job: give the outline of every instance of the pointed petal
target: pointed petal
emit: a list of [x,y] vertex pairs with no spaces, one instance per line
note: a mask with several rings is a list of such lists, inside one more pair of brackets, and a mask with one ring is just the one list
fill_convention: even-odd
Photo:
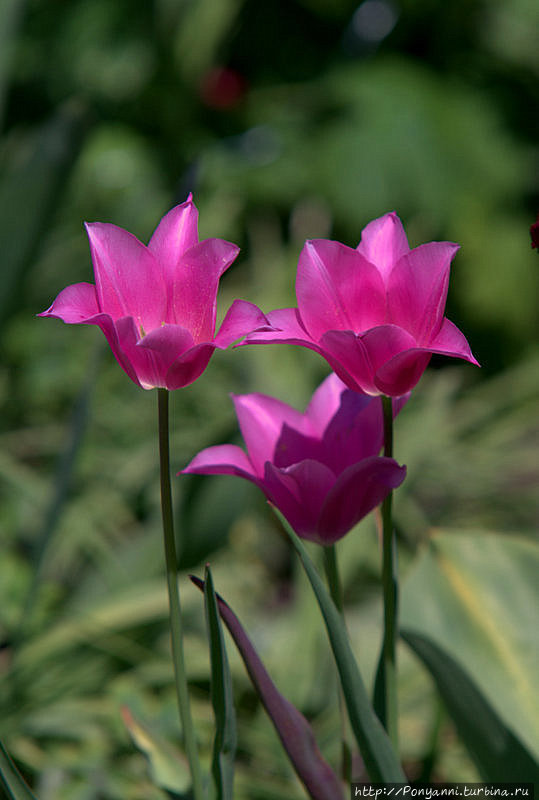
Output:
[[169,286],[169,320],[185,327],[190,330],[196,343],[207,342],[213,340],[215,330],[216,300],[220,275],[232,264],[240,249],[235,245],[220,239],[208,239],[192,247],[184,253],[174,272],[172,282]]
[[399,466],[393,459],[382,457],[371,457],[353,465],[340,475],[337,481],[327,495],[319,518],[316,541],[324,545],[332,544],[343,536],[384,499],[391,489],[397,488],[405,478],[407,468]]
[[413,335],[419,345],[427,345],[431,336],[437,334],[441,326],[446,302],[451,261],[458,249],[458,245],[447,242],[432,242],[417,247],[401,258],[391,273],[388,282],[388,321],[401,327]]
[[429,344],[429,348],[432,352],[465,359],[475,365],[480,366],[479,362],[475,358],[472,353],[468,343],[461,331],[449,320],[444,318],[441,328],[438,334]]
[[87,283],[78,283],[64,288],[58,295],[50,307],[45,311],[41,312],[38,316],[59,318],[66,323],[83,323],[90,318],[100,313],[99,309],[94,285]]
[[302,345],[314,350],[319,350],[318,346],[309,335],[303,325],[297,308],[286,308],[274,310],[270,312],[265,316],[271,330],[254,331],[247,336],[244,341],[240,342],[238,346],[250,344],[284,343]]
[[225,349],[235,341],[257,329],[266,327],[270,327],[269,322],[266,317],[257,306],[247,301],[236,299],[232,304],[228,310],[218,332],[213,341],[216,347],[221,349]]
[[[339,410],[341,406],[343,392],[347,391],[347,385],[338,377],[336,373],[332,372],[315,391],[307,408],[305,415],[310,420],[314,430],[321,439],[328,425]],[[365,405],[369,403],[370,397],[356,392],[357,400],[358,404]]]
[[374,383],[374,374],[368,353],[360,337],[349,331],[328,331],[320,340],[321,348],[319,352],[324,356],[332,368],[341,379],[350,389],[372,395],[380,394]]
[[366,259],[376,266],[384,281],[386,282],[394,266],[402,256],[410,250],[405,232],[401,221],[395,212],[391,212],[379,218],[372,221],[363,229],[360,243],[357,249]]
[[382,279],[376,268],[365,259],[358,251],[337,242],[325,240],[313,240],[306,243],[300,255],[296,283],[296,290],[299,312],[303,323],[313,339],[318,340],[329,330],[348,330],[359,332],[383,322],[385,317],[385,291]]
[[176,206],[172,209],[162,218],[153,235],[148,245],[148,249],[153,253],[163,270],[166,283],[170,285],[184,252],[198,243],[198,212],[192,200],[191,193],[186,202]]
[[264,475],[264,465],[266,461],[273,461],[276,447],[284,425],[301,431],[305,428],[306,422],[302,414],[290,406],[272,397],[256,393],[244,395],[232,395],[239,424],[247,449],[248,453],[256,474],[260,476]]
[[[243,660],[250,678],[280,738],[284,748],[298,776],[305,786],[308,794],[314,800],[342,800],[343,793],[338,779],[320,753],[311,727],[303,715],[278,691],[267,672],[254,647],[234,613],[221,597],[217,594],[219,612],[230,633]],[[203,591],[205,584],[199,579],[191,576],[191,580]]]
[[307,459],[284,469],[277,469],[272,463],[266,462],[263,486],[268,499],[281,511],[297,534],[303,538],[316,541],[318,520],[326,496],[335,482],[336,476],[328,467],[318,461]]
[[86,224],[96,282],[96,292],[100,310],[108,314],[115,320],[128,316],[133,317],[137,326],[147,331],[159,326],[165,320],[166,306],[166,293],[163,275],[153,254],[132,234],[112,224],[100,223]]
[[257,483],[251,462],[245,452],[239,446],[226,444],[207,448],[198,453],[185,468],[176,474],[227,474],[242,477]]

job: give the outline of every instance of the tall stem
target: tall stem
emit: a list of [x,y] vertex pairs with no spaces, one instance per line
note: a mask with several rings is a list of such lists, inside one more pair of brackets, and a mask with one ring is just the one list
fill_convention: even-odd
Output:
[[[398,720],[396,674],[396,643],[398,632],[398,580],[396,564],[396,552],[395,539],[392,521],[392,491],[382,503],[383,549],[382,579],[384,602],[384,614],[383,665],[382,669],[385,713],[385,727],[396,752],[398,752]],[[382,396],[384,427],[384,456],[393,457],[393,417],[391,397]]]
[[182,726],[185,749],[191,773],[194,800],[204,800],[202,778],[190,708],[189,695],[183,653],[183,631],[177,575],[177,562],[173,520],[173,513],[170,474],[169,437],[169,394],[167,389],[158,389],[159,446],[160,462],[161,502],[167,582],[170,612],[171,641],[177,699]]

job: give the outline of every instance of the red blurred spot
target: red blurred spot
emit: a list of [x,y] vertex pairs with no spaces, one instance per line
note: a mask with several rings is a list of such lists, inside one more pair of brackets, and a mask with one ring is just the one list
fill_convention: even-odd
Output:
[[225,67],[215,67],[206,73],[201,82],[200,89],[200,95],[203,102],[208,106],[212,108],[225,110],[238,105],[245,95],[247,88],[247,83],[244,77],[238,71]]
[[536,222],[530,226],[531,244],[531,248],[537,248],[539,253],[539,213],[538,213]]

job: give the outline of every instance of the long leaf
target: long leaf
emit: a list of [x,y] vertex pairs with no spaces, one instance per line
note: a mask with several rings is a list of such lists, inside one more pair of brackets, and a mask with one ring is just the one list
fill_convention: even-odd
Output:
[[211,698],[215,716],[216,728],[212,761],[212,770],[216,791],[216,800],[233,800],[234,765],[237,741],[236,728],[236,717],[233,698],[232,684],[217,602],[210,569],[207,565],[205,573],[204,593],[207,625],[210,644],[211,676]]
[[311,584],[324,619],[337,666],[352,728],[370,778],[377,782],[406,782],[405,777],[394,750],[384,729],[370,704],[369,697],[351,649],[343,619],[333,602],[313,563],[300,540],[280,513],[275,509],[299,556]]
[[[252,682],[274,726],[296,772],[313,800],[339,800],[342,796],[342,790],[339,780],[319,752],[312,729],[303,715],[277,690],[241,624],[231,609],[220,596],[216,595],[219,614],[227,627],[240,653]],[[204,581],[191,575],[191,580],[199,589],[204,590]]]
[[467,674],[451,656],[426,637],[409,631],[401,631],[401,636],[419,657],[433,676],[441,696],[462,740],[485,781],[505,782],[509,781],[532,782],[539,778],[539,766],[517,738],[505,725]]
[[27,786],[10,757],[2,742],[0,742],[0,784],[5,788],[10,800],[37,800]]

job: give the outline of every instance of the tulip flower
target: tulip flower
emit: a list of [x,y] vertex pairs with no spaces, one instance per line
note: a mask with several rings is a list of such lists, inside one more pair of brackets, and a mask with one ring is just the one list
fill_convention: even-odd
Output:
[[[233,474],[253,482],[282,513],[299,536],[326,545],[334,544],[405,479],[405,470],[392,459],[378,456],[383,443],[383,416],[381,399],[350,391],[335,374],[331,374],[315,392],[304,414],[275,398],[260,394],[232,395],[241,431],[247,447],[247,452],[235,445],[214,446],[201,451],[182,472],[200,474]],[[400,398],[393,403],[394,414],[400,409],[407,398]]]
[[372,395],[383,394],[395,397],[410,391],[419,380],[433,353],[461,358],[477,364],[464,336],[454,324],[444,317],[450,266],[459,245],[448,242],[430,242],[410,250],[403,226],[398,216],[393,211],[373,221],[363,229],[360,245],[355,250],[336,241],[322,240],[307,241],[300,255],[296,282],[297,308],[280,309],[267,314],[267,321],[273,328],[251,332],[241,344],[281,342],[302,345],[320,353],[349,388]]
[[162,218],[147,247],[130,233],[112,224],[94,223],[86,224],[96,284],[78,283],[63,289],[49,308],[40,315],[59,318],[67,323],[97,325],[103,332],[119,364],[135,383],[145,389],[157,387],[173,390],[191,383],[202,374],[216,348],[225,348],[256,325],[264,322],[263,314],[251,304],[240,300],[234,301],[215,337],[216,297],[220,277],[236,258],[240,248],[216,237],[199,242],[197,230],[198,213],[190,194],[187,201],[175,207]]

